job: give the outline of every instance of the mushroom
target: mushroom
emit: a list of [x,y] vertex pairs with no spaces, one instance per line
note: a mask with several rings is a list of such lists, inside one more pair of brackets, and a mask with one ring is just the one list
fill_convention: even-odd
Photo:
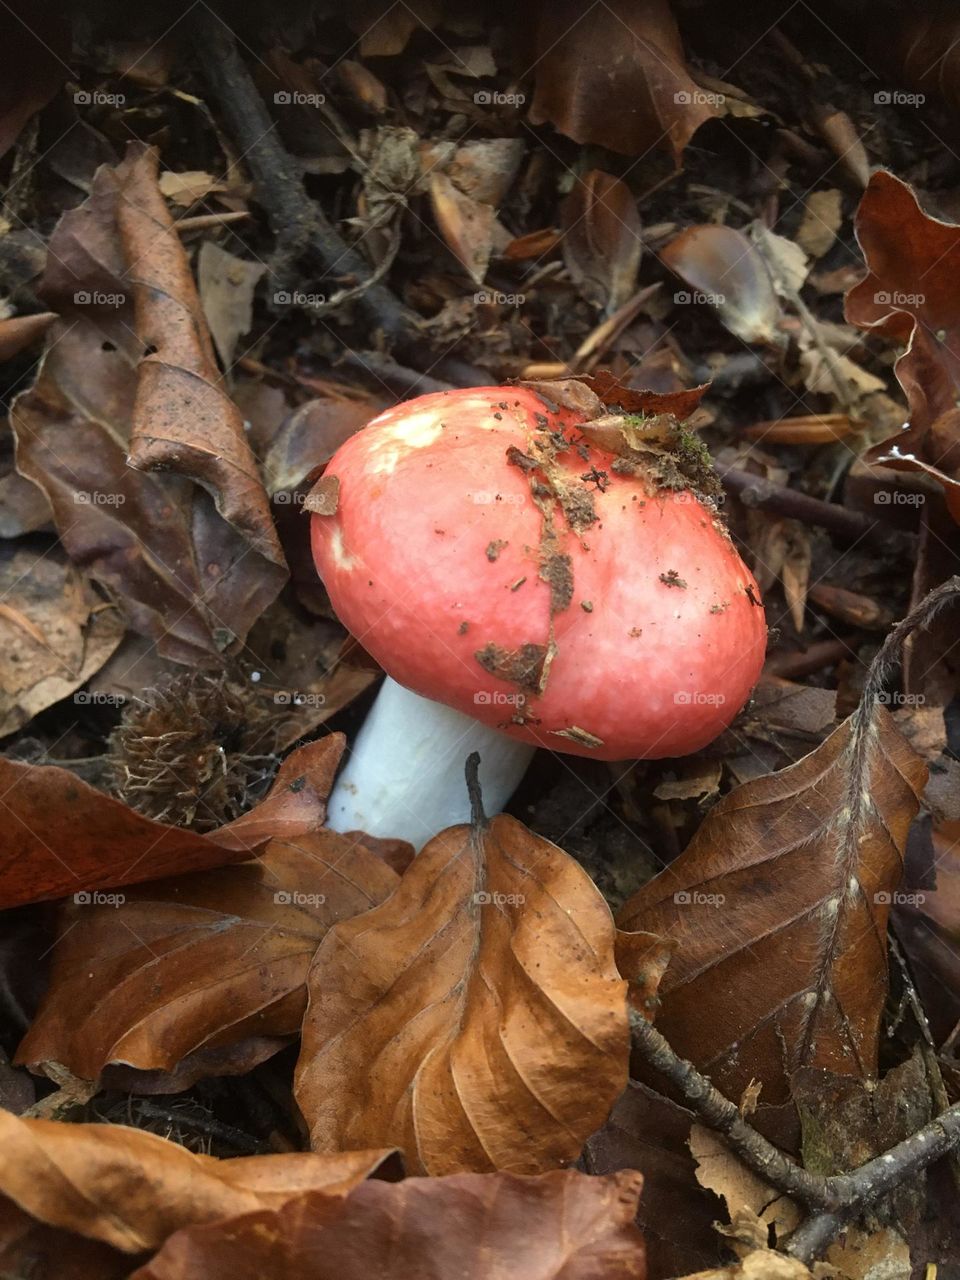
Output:
[[506,805],[536,747],[608,761],[681,756],[704,746],[729,724],[749,696],[765,657],[766,627],[758,589],[716,512],[717,483],[705,448],[669,414],[613,414],[581,382],[471,389],[425,395],[384,412],[339,448],[309,500],[314,560],[338,617],[388,674],[331,795],[328,820],[334,829],[405,838],[419,847],[441,829],[469,818],[462,762],[474,750],[482,756],[480,779],[489,812]]

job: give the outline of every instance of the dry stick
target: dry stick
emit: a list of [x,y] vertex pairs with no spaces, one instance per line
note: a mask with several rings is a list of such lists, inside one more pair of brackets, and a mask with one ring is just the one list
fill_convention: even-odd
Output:
[[879,520],[787,487],[775,484],[762,478],[715,461],[715,468],[726,489],[740,498],[745,505],[763,510],[768,510],[815,525],[854,540],[864,537],[872,540],[888,538],[891,530]]
[[916,1133],[886,1153],[865,1163],[852,1173],[828,1176],[813,1174],[794,1163],[742,1119],[738,1107],[717,1090],[689,1061],[679,1058],[662,1035],[638,1013],[630,1012],[632,1044],[645,1060],[678,1088],[700,1117],[725,1137],[733,1151],[762,1179],[780,1191],[825,1214],[846,1216],[894,1190],[906,1179],[953,1149],[960,1141],[960,1103],[954,1105]]
[[[280,142],[273,121],[240,54],[231,30],[206,4],[197,5],[192,28],[202,54],[196,63],[237,147],[256,184],[257,198],[264,208],[278,248],[273,270],[282,283],[289,283],[299,260],[312,257],[333,277],[351,277],[360,285],[374,273],[360,254],[346,244],[322,212],[320,205],[306,195],[301,168]],[[356,304],[368,322],[380,329],[388,340],[400,346],[413,340],[416,319],[384,285],[373,283],[356,297]]]

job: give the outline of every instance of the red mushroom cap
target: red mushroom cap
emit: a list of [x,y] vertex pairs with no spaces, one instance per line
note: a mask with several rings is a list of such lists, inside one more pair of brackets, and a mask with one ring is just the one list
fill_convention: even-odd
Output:
[[427,395],[391,408],[342,445],[326,468],[325,493],[338,492],[335,512],[312,515],[312,552],[334,608],[347,628],[399,683],[522,740],[565,752],[611,760],[678,756],[700,749],[730,723],[749,695],[763,663],[767,631],[757,586],[712,509],[687,489],[661,488],[582,435],[583,415],[550,407],[532,389],[492,387]]

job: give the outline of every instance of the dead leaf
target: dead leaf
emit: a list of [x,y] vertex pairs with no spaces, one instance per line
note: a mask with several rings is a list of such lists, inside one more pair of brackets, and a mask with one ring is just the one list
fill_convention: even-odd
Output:
[[56,312],[42,312],[37,314],[9,317],[0,321],[0,362],[11,359],[40,339],[57,317]]
[[0,853],[0,906],[5,907],[83,893],[89,896],[109,888],[213,867],[255,855],[271,839],[292,839],[316,830],[323,821],[326,801],[345,741],[338,733],[300,748],[285,759],[265,800],[238,819],[205,836],[150,820],[78,779],[75,774],[54,766],[34,766],[0,756],[0,805],[7,837]]
[[689,74],[677,25],[667,0],[616,0],[590,11],[589,22],[578,0],[561,0],[542,8],[535,49],[536,87],[529,120],[535,125],[549,123],[579,144],[601,146],[626,155],[639,156],[658,146],[670,151],[678,168],[683,150],[699,126],[720,113],[719,96],[702,91]]
[[200,248],[197,265],[199,297],[208,326],[222,364],[227,370],[231,367],[239,338],[249,332],[252,325],[253,297],[257,284],[267,269],[265,264],[250,262],[232,255],[210,240],[205,240]]
[[678,947],[661,985],[658,1025],[678,1053],[693,1060],[727,1096],[739,1097],[754,1076],[764,1085],[758,1115],[790,1098],[787,1076],[803,1065],[823,1066],[841,1074],[869,1077],[876,1074],[879,1028],[887,987],[886,924],[891,896],[900,882],[907,829],[918,808],[927,770],[879,706],[871,715],[860,711],[799,763],[735,789],[714,807],[682,855],[624,905],[619,922],[624,929],[643,929],[678,939]]
[[222,1220],[263,1207],[278,1207],[309,1190],[322,1191],[325,1199],[342,1197],[381,1166],[391,1153],[385,1150],[322,1155],[297,1153],[220,1160],[192,1153],[176,1143],[144,1131],[113,1124],[67,1124],[55,1121],[20,1119],[0,1109],[0,1132],[5,1158],[0,1171],[0,1195],[36,1221],[97,1241],[131,1255],[159,1247],[171,1234],[187,1226]]
[[[72,560],[114,593],[134,629],[156,641],[161,654],[189,664],[218,665],[278,592],[286,574],[264,491],[245,441],[240,414],[217,385],[211,347],[184,256],[154,181],[155,156],[136,148],[121,167],[100,167],[89,200],[62,217],[53,234],[42,290],[64,315],[48,332],[47,349],[34,386],[16,399],[12,413],[19,470],[48,495],[59,534]],[[145,475],[127,466],[128,440],[139,462],[167,466],[167,475]],[[126,249],[121,247],[116,216],[121,203],[128,231]],[[143,300],[135,332],[131,311],[131,291]],[[162,209],[160,236],[151,219],[157,201]],[[141,362],[144,345],[158,350]]]
[[[8,544],[0,549],[0,706],[0,736],[14,732],[46,708],[73,693],[102,667],[123,639],[125,624],[118,610],[98,597],[87,580],[56,548],[42,555]],[[77,701],[85,701],[87,696],[80,694]]]
[[595,1280],[646,1280],[643,1240],[633,1221],[643,1179],[633,1171],[593,1178],[573,1171],[553,1171],[531,1179],[505,1173],[486,1175],[464,1174],[440,1178],[410,1178],[398,1183],[375,1181],[361,1184],[342,1202],[321,1194],[305,1194],[275,1210],[263,1210],[223,1223],[180,1231],[153,1260],[133,1274],[130,1280],[182,1280],[200,1275],[215,1280],[300,1280],[308,1274],[316,1280],[411,1280]]
[[475,199],[459,190],[446,174],[438,170],[429,175],[429,189],[432,208],[437,225],[445,243],[475,284],[480,285],[485,277],[493,247],[496,221],[494,209],[489,205]]
[[[47,993],[20,1049],[18,1060],[36,1067],[50,1061],[62,1064],[78,1077],[97,1080],[108,1063],[124,1063],[141,1071],[176,1072],[190,1055],[231,1046],[250,1037],[290,1037],[298,1032],[306,1005],[306,974],[318,943],[333,923],[373,908],[389,896],[400,879],[384,861],[358,843],[324,829],[292,841],[272,840],[256,861],[162,881],[126,892],[117,904],[75,903],[63,908]],[[208,1052],[202,1074],[226,1074]]]
[[614,312],[634,293],[643,247],[640,221],[634,196],[624,182],[600,170],[592,170],[577,182],[562,208],[564,235],[562,244],[564,261],[573,279],[580,285],[586,297],[605,307],[607,314]]
[[347,1149],[364,1144],[371,1133],[391,1134],[411,1167],[436,1175],[460,1170],[537,1172],[575,1159],[586,1137],[602,1122],[627,1079],[626,985],[617,972],[614,956],[615,933],[608,908],[588,876],[571,857],[502,814],[483,827],[456,826],[434,838],[414,860],[393,896],[379,908],[332,928],[319,948],[308,981],[310,996],[295,1091],[317,1149]]
[[767,443],[776,443],[800,445],[816,445],[833,443],[846,438],[862,429],[864,424],[854,422],[846,413],[831,413],[800,416],[760,422],[743,430],[742,434],[745,438],[761,440]]
[[660,252],[660,259],[690,286],[693,292],[681,289],[673,296],[678,303],[702,302],[714,307],[726,327],[745,342],[774,344],[781,340],[778,328],[781,312],[770,274],[759,251],[743,233],[729,226],[706,224],[691,227],[670,241]]
[[203,171],[174,172],[167,169],[158,176],[158,187],[162,195],[182,207],[188,207],[212,194],[227,190],[226,185],[213,175]]
[[960,266],[960,226],[944,222],[925,213],[911,187],[883,169],[873,174],[856,213],[855,230],[869,272],[846,296],[846,316],[850,322],[907,347],[894,367],[909,404],[909,422],[901,432],[868,450],[864,460],[903,470],[922,470],[942,484],[954,519],[960,520],[960,414],[955,407],[960,388],[960,308],[952,282]]
[[691,1128],[689,1146],[697,1166],[696,1176],[699,1183],[723,1198],[729,1218],[733,1222],[742,1209],[747,1209],[758,1216],[763,1223],[774,1229],[777,1239],[781,1241],[800,1224],[802,1213],[796,1204],[785,1195],[776,1191],[743,1164],[716,1133],[696,1123]]
[[802,250],[815,259],[825,255],[834,244],[843,219],[842,208],[842,194],[837,188],[810,192],[804,202],[804,214],[797,232],[797,242]]

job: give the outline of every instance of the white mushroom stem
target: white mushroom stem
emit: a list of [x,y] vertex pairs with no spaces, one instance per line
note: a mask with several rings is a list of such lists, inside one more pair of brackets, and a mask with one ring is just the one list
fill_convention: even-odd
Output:
[[464,771],[467,756],[477,751],[481,758],[479,776],[485,812],[491,815],[500,812],[521,780],[535,749],[444,705],[424,698],[386,677],[335,784],[328,805],[327,825],[337,832],[360,830],[377,837],[397,837],[412,842],[417,849],[446,827],[470,821],[470,809]]

